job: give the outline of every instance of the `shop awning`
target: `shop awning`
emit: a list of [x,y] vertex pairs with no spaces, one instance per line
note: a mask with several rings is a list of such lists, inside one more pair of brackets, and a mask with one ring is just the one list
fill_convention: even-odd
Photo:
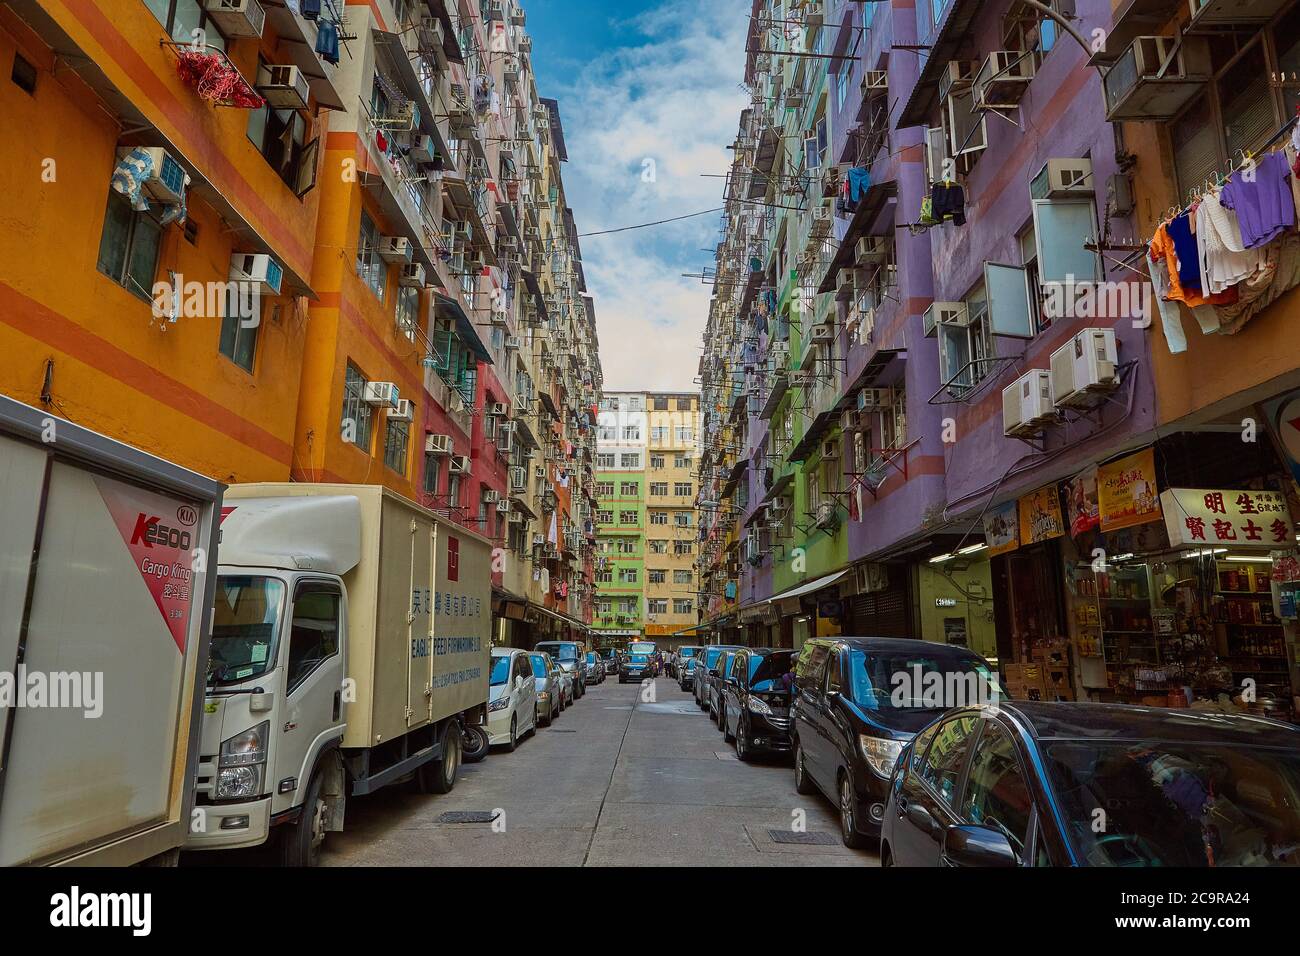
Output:
[[939,80],[946,70],[950,61],[956,58],[959,48],[966,39],[972,22],[982,7],[982,0],[955,0],[950,6],[942,25],[933,37],[925,64],[895,125],[897,129],[924,125],[933,109],[937,108]]
[[673,637],[695,632],[704,629],[710,628],[715,625],[708,622],[701,622],[701,623],[687,627],[663,636],[669,637]]
[[769,598],[767,604],[796,598],[819,590],[834,583],[847,574],[849,569],[843,569],[834,573],[818,578],[782,592]]

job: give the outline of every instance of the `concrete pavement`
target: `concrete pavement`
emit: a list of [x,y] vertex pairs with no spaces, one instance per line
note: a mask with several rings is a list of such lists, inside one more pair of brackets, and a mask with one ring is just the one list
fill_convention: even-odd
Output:
[[[842,847],[835,810],[824,798],[796,795],[789,760],[738,761],[718,730],[672,680],[655,681],[653,700],[644,700],[640,684],[619,685],[613,678],[588,690],[586,696],[510,754],[496,749],[484,762],[465,766],[452,794],[423,797],[400,785],[348,803],[346,832],[328,836],[323,865],[751,865],[755,866],[876,865],[876,855]],[[770,831],[790,833],[800,817],[813,844],[778,843]],[[444,814],[465,811],[497,814],[496,822],[450,822]]]

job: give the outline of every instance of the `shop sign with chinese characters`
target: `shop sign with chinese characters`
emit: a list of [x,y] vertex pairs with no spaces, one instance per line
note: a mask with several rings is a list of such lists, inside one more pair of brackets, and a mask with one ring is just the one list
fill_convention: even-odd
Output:
[[1286,548],[1294,543],[1294,532],[1284,495],[1276,491],[1172,489],[1160,495],[1171,546],[1217,545],[1234,548],[1271,549]]

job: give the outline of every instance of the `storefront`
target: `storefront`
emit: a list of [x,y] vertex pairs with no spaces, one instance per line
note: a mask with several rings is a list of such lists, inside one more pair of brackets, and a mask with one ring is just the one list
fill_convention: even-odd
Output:
[[857,593],[845,601],[845,632],[860,636],[908,638],[917,638],[911,610],[908,565],[900,563],[869,562],[854,569],[857,576]]
[[963,543],[955,551],[942,553],[916,565],[916,593],[921,639],[968,648],[996,664],[999,656],[992,589],[992,565],[987,555],[987,545],[979,541],[971,545]]

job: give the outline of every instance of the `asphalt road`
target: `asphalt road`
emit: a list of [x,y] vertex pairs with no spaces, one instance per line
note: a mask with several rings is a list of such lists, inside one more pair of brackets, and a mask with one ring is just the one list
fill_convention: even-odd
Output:
[[[495,749],[485,761],[464,767],[451,795],[421,796],[402,784],[348,803],[345,832],[327,837],[323,865],[565,865],[745,865],[760,866],[877,865],[875,854],[846,849],[839,840],[838,820],[832,805],[821,797],[797,795],[787,758],[742,763],[690,695],[665,677],[654,682],[653,696],[639,684],[620,685],[614,677],[593,687],[549,728],[543,727],[512,754]],[[468,811],[495,815],[495,822],[456,822],[443,814]]]

